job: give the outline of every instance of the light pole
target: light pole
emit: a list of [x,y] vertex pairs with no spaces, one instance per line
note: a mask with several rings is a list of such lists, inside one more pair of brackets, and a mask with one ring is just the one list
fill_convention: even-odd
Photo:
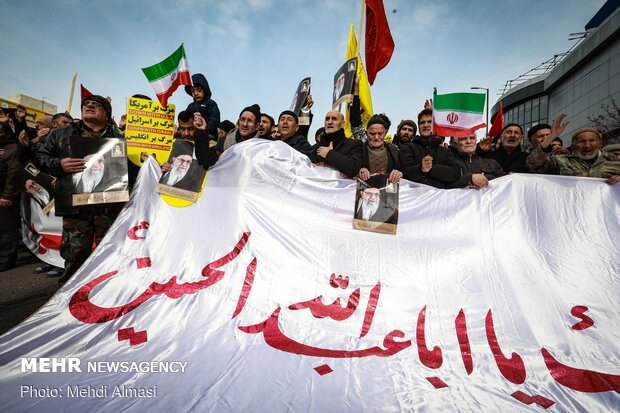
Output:
[[47,97],[43,96],[42,99],[42,110],[45,114],[44,103],[45,105],[45,99],[50,99]]
[[489,88],[479,87],[471,87],[472,90],[485,90],[486,92],[486,129],[485,138],[488,134],[489,126]]

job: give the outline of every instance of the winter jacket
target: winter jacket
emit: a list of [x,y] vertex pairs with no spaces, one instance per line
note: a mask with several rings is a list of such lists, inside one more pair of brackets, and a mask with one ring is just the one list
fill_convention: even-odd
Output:
[[561,154],[549,156],[539,145],[530,155],[527,159],[527,166],[529,170],[535,173],[549,174],[586,177],[608,178],[614,175],[620,175],[620,162],[615,155],[609,152],[600,151],[594,163],[587,162],[571,153],[567,154]]
[[[207,80],[203,74],[200,73],[192,75],[192,81],[195,86],[201,86],[205,92],[205,97],[203,101],[199,102],[192,102],[187,106],[186,110],[192,112],[200,112],[202,116],[206,121],[209,134],[214,137],[218,137],[217,128],[220,122],[220,112],[217,103],[211,98],[212,94]],[[185,86],[185,91],[191,96],[191,86]]]
[[[314,156],[313,162],[323,162],[337,169],[337,170],[351,178],[356,177],[361,167],[363,158],[363,144],[359,140],[345,138],[344,129],[340,129],[332,134],[325,133],[321,139],[321,142],[314,145],[312,151]],[[328,153],[326,159],[317,155],[317,149],[321,146],[329,146],[331,142],[334,148]]]
[[[460,174],[459,166],[449,149],[441,146],[442,139],[436,137],[426,138],[417,135],[412,141],[401,145],[400,157],[403,175],[406,179],[439,188],[447,188],[453,182],[457,180]],[[422,172],[421,166],[423,157],[429,155],[433,158],[432,167],[428,172]]]
[[455,153],[455,158],[460,168],[460,177],[455,181],[449,185],[449,188],[459,188],[466,187],[472,184],[472,175],[477,174],[484,173],[485,177],[490,180],[506,175],[505,171],[504,171],[496,160],[487,158],[483,158],[475,154],[471,155]]

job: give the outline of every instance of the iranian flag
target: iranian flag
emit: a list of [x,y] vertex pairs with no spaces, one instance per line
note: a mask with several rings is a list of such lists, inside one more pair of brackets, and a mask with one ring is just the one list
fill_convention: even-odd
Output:
[[483,114],[486,96],[484,94],[472,93],[457,93],[438,95],[435,89],[433,99],[433,131],[437,136],[448,137],[448,136],[461,137],[469,136],[478,129],[487,126],[483,120]]
[[154,90],[162,106],[166,107],[168,99],[180,85],[192,85],[188,62],[182,44],[173,54],[162,61],[152,66],[142,69]]

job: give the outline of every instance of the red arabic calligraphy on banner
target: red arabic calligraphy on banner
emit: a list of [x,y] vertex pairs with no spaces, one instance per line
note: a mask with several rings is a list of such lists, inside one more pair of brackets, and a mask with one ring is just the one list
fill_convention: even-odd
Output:
[[[363,340],[370,329],[376,312],[380,307],[381,282],[377,281],[367,294],[368,299],[360,314],[362,289],[358,287],[351,291],[345,304],[339,298],[327,303],[322,295],[282,307],[276,307],[267,319],[256,324],[237,327],[243,332],[249,334],[261,334],[265,344],[277,350],[302,356],[336,358],[390,357],[412,346],[413,340],[407,338],[404,332],[395,327],[385,336],[381,344],[371,343],[365,348],[355,350],[317,347],[299,342],[287,336],[280,327],[281,315],[283,311],[297,312],[306,310],[316,319],[329,318],[336,321],[346,320],[358,314],[361,321],[359,340]],[[172,300],[205,290],[221,281],[227,273],[221,268],[237,259],[248,243],[251,233],[246,231],[231,250],[219,258],[205,265],[201,272],[201,281],[179,283],[174,275],[165,283],[153,282],[140,294],[128,303],[113,307],[103,307],[90,302],[90,294],[96,287],[105,288],[105,283],[119,273],[115,270],[105,273],[82,285],[73,295],[69,304],[69,311],[78,320],[86,324],[104,323],[121,317],[138,308],[154,296],[164,295]],[[540,352],[551,377],[559,384],[575,391],[593,393],[613,391],[620,394],[620,376],[567,366],[559,361],[546,348],[541,348]],[[517,385],[523,384],[527,377],[526,367],[521,356],[514,351],[507,357],[502,349],[496,333],[491,308],[485,318],[486,339],[499,371],[506,380]],[[420,362],[429,369],[439,369],[444,360],[441,348],[437,345],[428,347],[425,329],[427,305],[418,314],[415,342]],[[461,308],[454,321],[455,332],[465,370],[469,376],[474,369],[465,311]],[[232,318],[241,314],[251,293],[258,266],[258,258],[252,257],[251,263],[247,266],[242,288]],[[554,402],[540,395],[530,396],[518,390],[512,397],[526,404],[535,403],[548,409]],[[594,319],[583,314],[588,310],[586,306],[576,306],[570,311],[574,316],[583,320],[575,330],[585,329],[594,325]],[[348,290],[350,280],[348,276],[330,274],[329,285],[335,289]],[[147,231],[150,223],[143,221],[128,231],[128,238],[135,241],[143,241],[148,235],[137,235],[136,231]],[[437,389],[448,387],[447,383],[437,377],[428,377],[429,382]],[[318,374],[327,374],[332,369],[327,365],[319,367]],[[146,332],[140,332],[144,337],[134,339],[135,344],[146,343]],[[147,257],[139,257],[144,267],[151,264]],[[123,330],[123,339],[131,337]]]

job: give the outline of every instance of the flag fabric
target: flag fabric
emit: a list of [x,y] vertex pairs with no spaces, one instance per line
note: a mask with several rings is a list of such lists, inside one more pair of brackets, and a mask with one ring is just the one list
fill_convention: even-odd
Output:
[[620,366],[620,278],[616,239],[609,234],[620,234],[620,192],[600,179],[515,173],[492,181],[485,190],[443,190],[401,180],[398,231],[395,236],[352,230],[356,184],[329,168],[312,166],[308,158],[282,142],[252,140],[229,148],[209,172],[202,198],[187,208],[168,206],[154,190],[162,170],[152,157],[143,164],[130,200],[98,247],[79,270],[38,312],[0,338],[0,412],[101,412],[142,411],[281,412],[390,411],[529,412],[552,407],[549,411],[608,411],[618,404]]
[[494,137],[500,135],[504,128],[504,124],[503,109],[502,102],[500,99],[499,105],[499,109],[493,121],[492,126],[488,133],[488,136]]
[[181,45],[172,55],[160,62],[147,68],[143,68],[142,70],[153,88],[162,106],[166,107],[168,99],[180,85],[192,85],[188,62],[185,54],[183,45]]
[[24,244],[37,258],[46,263],[61,268],[64,266],[64,260],[60,255],[60,248],[62,233],[62,217],[55,216],[55,210],[53,207],[46,215],[38,203],[32,198],[28,196],[22,196],[20,205],[21,211],[21,218],[22,240]]
[[433,131],[437,136],[446,137],[452,136],[457,137],[463,137],[468,136],[486,125],[483,119],[484,106],[486,97],[484,94],[472,93],[457,93],[438,95],[435,90],[433,96]]
[[[354,31],[354,25],[350,24],[350,33],[345,61],[354,58],[357,52],[358,67],[357,68],[357,77],[359,81],[359,91],[360,105],[363,110],[361,114],[362,122],[364,127],[374,113],[373,110],[369,83],[363,63],[357,47],[357,40]],[[345,125],[345,135],[349,137],[352,136],[350,118],[349,108],[348,104],[346,108]]]
[[371,85],[374,83],[377,73],[385,67],[389,62],[394,50],[394,42],[389,27],[382,0],[366,0],[366,19],[365,42],[365,59],[367,67],[368,79]]
[[81,101],[84,100],[85,97],[93,95],[88,89],[83,86],[83,84],[80,84],[80,87]]

